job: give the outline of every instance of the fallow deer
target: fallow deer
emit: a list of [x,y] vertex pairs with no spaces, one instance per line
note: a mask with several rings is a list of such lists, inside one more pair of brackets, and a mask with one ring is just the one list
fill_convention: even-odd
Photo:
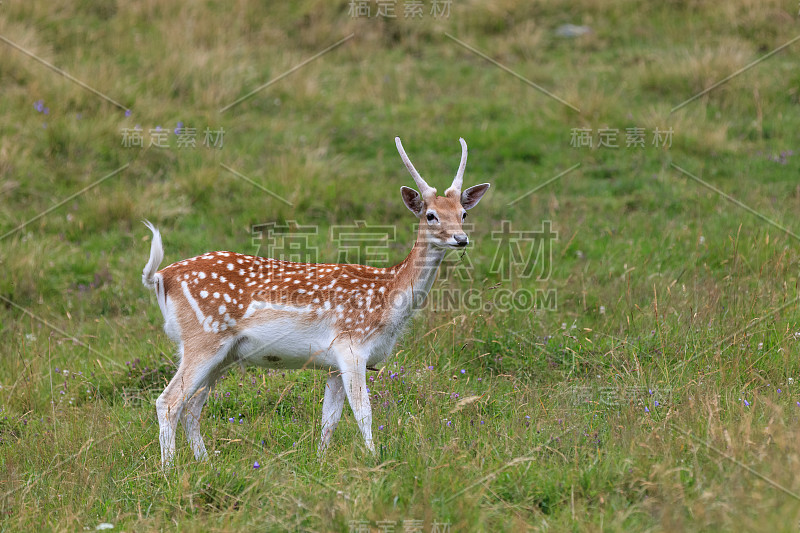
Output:
[[469,240],[462,226],[468,210],[476,206],[490,186],[487,182],[461,191],[467,158],[467,144],[460,138],[462,150],[460,165],[451,185],[442,197],[419,175],[396,137],[396,148],[420,191],[403,186],[400,191],[405,205],[419,220],[418,237],[407,258],[395,266],[380,268],[356,264],[323,264],[297,263],[224,251],[211,252],[177,262],[158,270],[164,255],[160,233],[150,222],[144,222],[153,234],[149,260],[143,270],[143,285],[155,291],[167,334],[178,346],[180,360],[176,373],[156,402],[162,466],[173,463],[177,424],[180,419],[197,461],[208,457],[199,426],[201,410],[217,379],[233,364],[292,369],[317,367],[329,371],[323,402],[320,452],[324,451],[341,416],[346,396],[351,406],[369,452],[375,453],[371,426],[372,418],[365,371],[388,357],[414,310],[419,308],[431,288],[446,251],[467,247]]

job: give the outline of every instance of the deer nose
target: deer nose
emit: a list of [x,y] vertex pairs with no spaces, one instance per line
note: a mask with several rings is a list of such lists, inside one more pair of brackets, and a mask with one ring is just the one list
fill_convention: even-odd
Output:
[[453,236],[458,246],[465,246],[469,243],[468,236],[464,233],[459,233],[461,234],[456,234]]

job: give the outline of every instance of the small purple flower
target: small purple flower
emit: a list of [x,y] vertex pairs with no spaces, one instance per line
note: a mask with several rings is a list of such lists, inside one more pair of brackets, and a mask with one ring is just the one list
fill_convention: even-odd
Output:
[[379,425],[378,428],[378,430],[382,430],[384,429],[384,425]]
[[783,391],[780,389],[781,388],[777,389],[777,393],[779,394]]
[[255,461],[253,465],[253,469],[257,469],[260,468],[260,465],[258,461]]
[[448,427],[452,426],[452,421],[448,420],[446,423],[446,424]]
[[[484,425],[485,423],[482,419],[480,422],[481,425]],[[800,402],[797,403],[800,405]]]
[[465,374],[466,370],[465,369],[461,369],[460,372],[461,374]]
[[43,112],[45,115],[49,115],[49,107],[45,107],[43,110]]
[[655,407],[658,407],[660,405],[658,401],[656,399],[654,402]]
[[800,406],[800,401],[797,401],[796,403],[799,408]]
[[243,419],[239,419],[239,423],[240,425],[244,423],[244,420]]
[[525,418],[526,419],[530,419],[531,417],[529,415],[525,415],[524,419]]
[[482,378],[478,377],[480,378],[477,378],[477,381],[480,382],[482,381]]
[[645,412],[648,413],[651,411],[649,409],[646,405],[645,407]]
[[176,128],[174,129],[174,133],[178,136],[183,128],[184,124],[182,121],[178,121]]
[[42,112],[44,108],[44,105],[43,100],[39,100],[34,103],[34,107],[38,112]]
[[125,113],[125,117],[130,117],[132,113],[133,112],[129,109],[126,109]]
[[228,419],[230,423],[233,423],[234,422],[234,418],[232,417],[231,417]]
[[748,402],[745,398],[744,403],[746,407],[749,407],[750,406],[750,402]]
[[427,367],[429,371],[430,369],[431,371],[435,368],[431,365]]

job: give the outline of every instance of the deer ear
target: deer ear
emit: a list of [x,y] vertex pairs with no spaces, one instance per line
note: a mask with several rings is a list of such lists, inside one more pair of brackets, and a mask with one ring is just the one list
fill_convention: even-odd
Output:
[[401,190],[401,195],[406,206],[415,216],[420,217],[424,209],[424,203],[420,194],[416,190],[402,185]]
[[461,203],[465,210],[469,210],[477,205],[483,196],[488,190],[490,186],[489,182],[484,184],[476,185],[466,190],[461,193]]

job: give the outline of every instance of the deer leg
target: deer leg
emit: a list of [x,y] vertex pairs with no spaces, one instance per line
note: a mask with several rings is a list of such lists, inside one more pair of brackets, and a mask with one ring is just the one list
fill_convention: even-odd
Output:
[[347,360],[340,364],[342,378],[345,392],[365,442],[367,449],[374,454],[375,450],[372,435],[372,416],[370,402],[366,382],[366,356],[349,354]]
[[200,430],[200,418],[203,407],[210,391],[211,386],[207,384],[202,387],[187,401],[181,416],[181,420],[186,434],[187,439],[194,453],[196,460],[201,461],[206,460],[208,456]]
[[186,380],[187,376],[185,359],[183,359],[171,381],[156,401],[156,408],[159,425],[159,437],[161,452],[161,463],[163,467],[171,466],[175,455],[175,436],[178,420],[184,407],[187,396],[186,394],[187,386]]
[[[209,384],[214,382],[220,367],[231,346],[227,344],[205,362],[202,351],[186,348],[176,373],[156,402],[156,409],[160,428],[159,432],[162,466],[171,466],[175,453],[175,438],[178,421],[183,419],[187,434],[196,457],[201,458],[205,449],[199,431],[199,420],[200,412],[208,394]],[[183,413],[188,408],[190,413]]]
[[341,374],[337,373],[328,378],[326,385],[322,410],[322,426],[321,439],[318,450],[320,454],[328,447],[333,432],[338,424],[343,410],[344,402],[346,395]]

